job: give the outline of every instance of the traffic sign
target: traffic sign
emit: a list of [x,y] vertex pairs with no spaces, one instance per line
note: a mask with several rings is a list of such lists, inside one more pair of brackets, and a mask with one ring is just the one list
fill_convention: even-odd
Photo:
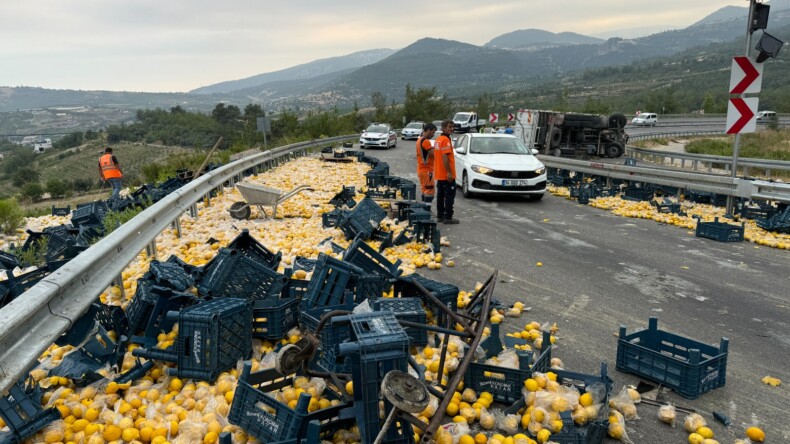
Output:
[[761,89],[763,69],[763,64],[758,62],[752,57],[739,56],[733,58],[730,83],[730,94],[744,94],[759,93]]
[[491,113],[490,116],[489,121],[490,123],[494,123],[498,122],[498,114],[496,113]]
[[509,113],[507,119],[507,121],[513,121],[515,119],[515,115],[511,113]]
[[756,131],[756,112],[758,108],[759,98],[740,98],[730,99],[728,106],[726,129],[726,134],[751,133]]

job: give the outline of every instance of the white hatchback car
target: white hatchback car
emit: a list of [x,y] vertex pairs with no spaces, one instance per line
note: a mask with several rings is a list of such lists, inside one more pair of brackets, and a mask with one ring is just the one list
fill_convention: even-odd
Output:
[[423,131],[424,123],[417,121],[412,121],[401,130],[401,138],[404,140],[414,139],[415,140],[419,138]]
[[472,197],[475,193],[498,194],[513,194],[526,195],[532,200],[541,200],[545,193],[547,180],[546,168],[536,156],[537,150],[531,150],[524,142],[512,135],[502,134],[489,134],[469,133],[459,137],[455,143],[456,181],[465,197]]
[[653,113],[641,113],[634,117],[631,123],[636,126],[656,126],[657,122],[657,114]]

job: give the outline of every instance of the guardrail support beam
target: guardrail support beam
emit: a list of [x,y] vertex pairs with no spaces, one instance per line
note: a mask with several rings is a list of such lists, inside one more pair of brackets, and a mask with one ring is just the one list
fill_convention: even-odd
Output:
[[182,237],[182,229],[180,219],[180,214],[171,224],[171,228],[175,230],[176,232],[177,237],[180,238]]
[[119,287],[122,299],[123,298],[125,298],[125,291],[124,287],[123,278],[121,274],[118,274],[113,281],[113,285],[115,285]]
[[198,211],[197,206],[196,204],[192,204],[191,206],[190,204],[189,211],[190,215],[192,218],[197,219],[198,217]]

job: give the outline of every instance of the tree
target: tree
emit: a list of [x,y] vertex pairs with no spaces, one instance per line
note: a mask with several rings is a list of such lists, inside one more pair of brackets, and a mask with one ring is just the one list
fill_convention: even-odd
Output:
[[40,183],[36,182],[27,182],[22,188],[21,193],[23,197],[30,200],[34,202],[40,201],[44,193],[44,189]]
[[54,198],[66,196],[72,189],[72,184],[64,180],[57,178],[52,178],[46,181],[46,191]]
[[84,136],[84,140],[90,141],[93,140],[97,139],[99,135],[98,133],[92,130],[89,130],[85,132]]
[[374,91],[371,96],[371,102],[375,110],[374,120],[381,122],[386,119],[386,107],[387,109],[386,100],[386,96],[379,91]]
[[294,111],[284,110],[272,121],[272,137],[280,139],[287,137],[292,137],[296,136],[299,128],[299,121],[298,116]]
[[218,103],[212,111],[211,114],[213,119],[222,125],[233,124],[241,118],[241,112],[239,108],[234,105],[230,105],[226,106],[222,103]]
[[77,178],[72,181],[72,187],[77,193],[81,194],[86,192],[93,188],[95,181],[85,178]]
[[7,199],[5,200],[0,200],[0,232],[7,235],[14,234],[17,229],[21,227],[24,219],[23,213],[19,205],[14,199]]
[[494,104],[493,100],[489,94],[485,93],[479,97],[476,105],[475,110],[480,118],[487,120],[495,105]]
[[83,143],[83,132],[75,132],[67,135],[62,138],[53,144],[55,148],[70,148],[78,146]]
[[38,172],[34,167],[30,166],[26,166],[18,169],[13,173],[12,177],[12,181],[13,185],[17,187],[21,187],[26,184],[33,181],[37,182],[40,176]]
[[433,120],[447,118],[449,116],[452,105],[446,96],[438,97],[436,87],[428,88],[420,88],[416,90],[412,89],[411,85],[407,84],[406,87],[404,104],[402,110],[408,121],[412,121],[416,120],[420,121],[429,122]]

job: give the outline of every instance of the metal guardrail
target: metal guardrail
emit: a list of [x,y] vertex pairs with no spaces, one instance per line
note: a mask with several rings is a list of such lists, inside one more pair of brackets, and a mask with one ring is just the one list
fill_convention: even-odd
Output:
[[39,356],[87,310],[101,292],[107,289],[130,263],[145,249],[156,252],[155,239],[163,230],[174,224],[178,224],[182,213],[189,212],[197,218],[197,203],[202,200],[213,190],[222,187],[226,181],[235,182],[246,170],[263,165],[264,169],[278,165],[286,160],[305,155],[310,148],[358,136],[346,135],[332,138],[289,145],[244,158],[207,173],[165,197],[67,263],[0,310],[0,393],[4,392],[22,376],[35,363]]
[[790,184],[744,179],[721,175],[707,174],[662,168],[639,166],[630,166],[564,158],[540,155],[539,159],[549,168],[556,168],[605,177],[676,187],[685,190],[705,191],[724,195],[754,199],[763,199],[790,202]]

